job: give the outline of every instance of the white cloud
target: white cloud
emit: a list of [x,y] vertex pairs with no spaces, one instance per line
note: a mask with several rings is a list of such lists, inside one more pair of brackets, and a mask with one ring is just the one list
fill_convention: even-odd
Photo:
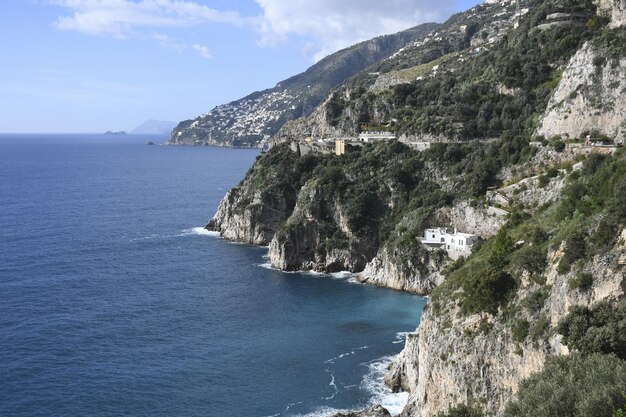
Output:
[[379,35],[397,32],[422,23],[433,21],[442,21],[451,14],[454,8],[454,2],[450,0],[431,1],[427,0],[298,0],[255,0],[263,10],[262,22],[260,26],[263,44],[272,45],[283,42],[293,35],[312,37],[317,41],[316,59],[353,44]]
[[191,49],[206,59],[211,57],[209,49],[203,45],[181,43],[164,35],[147,35],[143,32],[157,29],[161,32],[166,28],[176,28],[219,23],[253,28],[259,36],[260,45],[274,46],[295,38],[302,42],[302,48],[319,59],[328,54],[353,44],[379,35],[397,32],[430,21],[442,21],[454,11],[454,0],[327,0],[248,0],[256,2],[261,9],[261,16],[242,16],[238,11],[220,11],[191,0],[47,0],[52,4],[66,8],[71,14],[57,18],[55,25],[61,30],[71,30],[89,34],[122,38],[142,36],[155,40],[163,46],[181,51]]
[[205,46],[204,46],[196,44],[192,45],[192,47],[200,56],[206,59],[210,59],[213,57],[212,56],[208,48]]
[[177,41],[165,34],[160,33],[156,33],[151,35],[151,39],[155,40],[163,47],[175,50],[178,52],[183,52],[187,50],[192,50],[196,52],[200,57],[207,59],[212,59],[213,57],[208,47],[203,45],[198,44],[194,44],[190,45]]
[[113,36],[123,38],[132,35],[134,31],[142,28],[169,27],[187,27],[204,23],[227,23],[237,25],[242,24],[242,19],[239,13],[231,11],[219,11],[191,1],[171,0],[142,0],[138,1],[122,0],[49,0],[53,4],[66,8],[74,13],[70,16],[63,16],[58,18],[55,24],[60,30],[72,30],[95,35]]

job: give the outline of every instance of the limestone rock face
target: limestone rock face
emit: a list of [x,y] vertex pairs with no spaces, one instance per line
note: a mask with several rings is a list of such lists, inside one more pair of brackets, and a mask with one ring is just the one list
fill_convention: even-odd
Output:
[[427,252],[423,252],[415,262],[411,257],[403,257],[398,254],[391,253],[389,248],[383,247],[374,259],[368,263],[363,272],[357,276],[357,281],[368,284],[415,293],[421,295],[428,295],[438,285],[443,281],[443,276],[439,271],[441,262]]
[[602,12],[610,18],[610,27],[614,28],[619,27],[626,25],[626,1],[622,0],[598,0],[596,3],[601,13]]
[[[539,339],[535,341],[529,336],[522,341],[514,340],[510,324],[500,311],[496,316],[485,313],[463,317],[454,301],[448,300],[442,310],[437,312],[430,306],[426,309],[416,333],[407,336],[405,347],[385,378],[386,383],[395,391],[403,390],[410,392],[409,400],[401,416],[408,417],[432,417],[458,404],[479,403],[483,405],[487,415],[501,416],[508,401],[514,396],[522,380],[541,370],[548,356],[567,354],[569,349],[561,343],[561,336],[555,333],[546,340]],[[589,291],[583,292],[570,288],[569,281],[575,272],[562,275],[557,272],[557,265],[563,253],[562,248],[557,248],[548,253],[547,286],[549,293],[539,314],[545,316],[549,331],[555,327],[573,305],[590,306],[601,300],[616,300],[624,297],[626,288],[626,277],[623,268],[616,270],[610,263],[624,252],[624,242],[620,240],[607,255],[599,256],[589,262],[586,268],[594,277],[594,283]],[[539,289],[538,285],[524,278],[513,302],[519,303]],[[522,308],[520,315],[527,314]]]
[[[362,271],[369,259],[374,256],[376,242],[359,240],[349,227],[341,206],[323,193],[313,180],[308,183],[301,189],[296,206],[284,225],[273,238],[269,245],[269,259],[272,265],[279,269],[288,271],[303,270],[313,270],[321,272],[331,272],[348,271],[355,272]],[[346,239],[342,244],[328,244],[329,230],[338,229]]]
[[506,213],[491,207],[474,207],[466,201],[460,201],[455,203],[452,207],[441,210],[443,217],[448,219],[448,223],[462,232],[474,234],[479,236],[484,239],[494,236],[506,220]]
[[587,42],[572,58],[563,74],[560,82],[549,102],[547,110],[542,119],[537,133],[546,137],[557,135],[563,135],[572,138],[582,137],[583,132],[596,129],[611,138],[623,139],[626,132],[626,59],[605,59],[602,52]]
[[240,188],[235,188],[228,192],[221,202],[217,211],[206,227],[209,230],[218,232],[226,239],[238,242],[256,245],[265,246],[270,242],[278,226],[286,217],[289,210],[289,203],[282,195],[269,192],[267,190],[254,192],[252,200],[246,207],[242,207],[241,201],[247,190]]

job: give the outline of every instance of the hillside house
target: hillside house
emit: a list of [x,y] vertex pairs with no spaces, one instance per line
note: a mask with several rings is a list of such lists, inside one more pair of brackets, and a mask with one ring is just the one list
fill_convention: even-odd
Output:
[[389,140],[396,139],[396,135],[394,133],[386,131],[369,131],[361,133],[358,137],[358,140],[362,142],[374,142],[384,140]]
[[479,238],[477,235],[459,232],[455,229],[452,231],[446,228],[441,228],[426,229],[421,242],[425,247],[432,250],[437,249],[445,249],[451,259],[457,259],[462,256],[469,256],[471,253],[472,247],[478,242]]
[[345,154],[346,144],[346,140],[342,139],[339,139],[335,141],[335,155],[338,156],[343,155]]

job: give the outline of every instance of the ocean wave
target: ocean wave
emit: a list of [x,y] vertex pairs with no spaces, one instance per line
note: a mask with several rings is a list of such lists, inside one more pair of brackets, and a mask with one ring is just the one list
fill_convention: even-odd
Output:
[[311,270],[309,271],[285,271],[278,268],[272,266],[270,262],[266,262],[264,263],[256,264],[258,267],[270,270],[287,274],[299,274],[308,275],[316,277],[326,277],[331,275],[326,273]]
[[351,410],[333,408],[331,407],[321,407],[311,412],[306,414],[294,414],[289,417],[328,417],[337,413],[347,413]]
[[333,399],[339,392],[339,390],[337,386],[335,381],[335,377],[334,372],[330,371],[331,370],[326,370],[326,372],[330,373],[331,376],[331,380],[329,384],[334,390],[334,391],[332,395],[328,397],[324,397],[323,399],[328,401],[329,400]]
[[348,352],[340,354],[340,355],[334,358],[325,361],[323,362],[328,364],[333,363],[337,360],[338,360],[347,356],[350,356],[356,354],[356,352],[362,350],[367,349],[370,347],[368,346],[360,346],[362,347],[355,348]]
[[389,411],[393,415],[397,415],[401,413],[408,400],[409,393],[392,393],[390,389],[384,384],[384,376],[386,373],[389,365],[396,357],[396,355],[379,358],[376,360],[361,364],[368,367],[368,371],[364,377],[360,387],[372,395],[370,402],[370,406],[377,404],[381,405]]
[[364,285],[366,285],[365,284],[359,281],[354,274],[352,276],[348,278],[347,282],[351,284]]
[[396,344],[405,343],[406,339],[407,336],[415,333],[413,332],[399,332],[396,334],[395,341],[392,343]]
[[331,273],[329,274],[332,278],[337,279],[343,280],[352,278],[354,275],[352,272],[348,271],[339,271],[341,272]]
[[133,238],[129,240],[132,242],[136,242],[140,241],[158,239],[168,237],[168,236],[154,234],[152,235],[139,238]]
[[179,236],[187,236],[194,235],[201,236],[220,237],[220,233],[215,231],[210,231],[203,227],[195,227],[190,229],[186,229],[181,232]]
[[130,239],[131,242],[135,242],[148,240],[165,239],[190,236],[201,236],[220,237],[219,232],[210,231],[202,227],[193,227],[195,228],[185,229],[180,232],[181,233],[164,235],[160,234],[152,234],[148,236],[137,238]]
[[[278,268],[272,266],[270,262],[266,262],[257,264],[258,267],[288,274],[299,274],[308,275],[316,277],[329,277],[333,279],[342,280],[346,280],[350,281],[354,276],[353,272],[347,271],[342,271],[334,273],[329,273],[312,270],[304,271],[300,270],[296,271],[285,271]],[[262,257],[265,259],[269,259],[269,255],[267,254]]]
[[294,406],[302,404],[302,402],[298,402],[296,403],[292,403],[287,405],[284,411],[281,412],[273,415],[265,416],[268,417],[278,417],[283,415],[289,411]]

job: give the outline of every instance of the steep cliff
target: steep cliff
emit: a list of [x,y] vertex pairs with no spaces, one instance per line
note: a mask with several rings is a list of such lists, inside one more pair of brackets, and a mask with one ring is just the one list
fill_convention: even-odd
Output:
[[[309,154],[303,157],[286,144],[274,146],[267,154],[262,155],[243,181],[226,195],[214,217],[207,226],[231,240],[269,246],[269,259],[273,266],[285,270],[311,270],[329,272],[345,270],[364,273],[358,278],[372,284],[426,294],[442,279],[437,270],[449,260],[445,254],[426,252],[418,241],[425,227],[433,221],[443,226],[451,226],[456,222],[463,225],[484,224],[479,228],[487,238],[499,221],[484,210],[465,210],[461,194],[455,206],[450,191],[459,182],[473,182],[473,177],[448,179],[440,163],[450,155],[445,152],[418,152],[396,141],[389,141],[356,148],[344,156]],[[485,146],[460,146],[456,153],[476,154],[472,162],[480,165]]]
[[[468,404],[482,409],[485,415],[502,415],[524,379],[541,370],[547,358],[568,353],[570,349],[564,343],[557,327],[573,306],[591,306],[601,301],[615,302],[625,297],[626,275],[621,259],[626,251],[624,197],[626,186],[622,176],[626,165],[626,159],[622,152],[612,158],[592,157],[586,161],[582,171],[571,173],[562,192],[556,191],[560,198],[547,207],[531,208],[525,219],[506,226],[460,269],[447,275],[445,282],[437,289],[416,333],[407,337],[405,348],[386,377],[387,383],[395,390],[403,389],[410,392],[409,402],[401,415],[427,417],[449,410],[459,404]],[[487,279],[495,265],[509,277],[495,275]],[[580,216],[585,201],[597,204]]]
[[265,246],[269,244],[279,226],[286,220],[293,210],[300,189],[316,162],[315,157],[303,159],[286,147],[277,147],[271,154],[261,157],[238,186],[229,191],[221,202],[216,213],[207,226],[207,230],[216,231],[226,238],[238,242]]
[[[626,322],[609,328],[595,322],[575,335],[593,340],[582,347],[562,328],[575,312],[606,301],[603,308],[617,310],[626,290],[626,153],[620,148],[585,147],[571,140],[588,132],[595,137],[618,140],[624,131],[626,41],[622,24],[623,1],[565,0],[519,2],[491,1],[455,17],[440,28],[440,35],[417,42],[380,64],[380,74],[361,73],[337,87],[311,115],[283,126],[276,143],[310,135],[321,137],[355,135],[364,126],[386,123],[405,141],[436,138],[422,152],[395,141],[355,145],[344,155],[300,155],[287,144],[277,145],[260,158],[244,181],[227,197],[209,226],[231,239],[268,245],[271,264],[284,270],[353,271],[361,282],[432,296],[417,333],[408,336],[405,347],[386,379],[391,388],[411,394],[402,416],[434,417],[460,406],[477,410],[475,415],[517,417],[511,403],[555,356],[613,354],[626,332]],[[484,238],[466,258],[452,262],[444,251],[427,251],[418,240],[428,226],[451,226]],[[611,411],[623,406],[624,401],[612,392]],[[474,29],[459,22],[472,23],[470,16],[478,21]],[[570,412],[550,415],[584,416]]]
[[610,19],[610,28],[617,28],[626,25],[626,2],[623,0],[598,0],[596,2],[598,6],[600,12],[606,16]]
[[[612,56],[602,44],[589,42],[573,56],[563,74],[560,83],[550,99],[547,111],[540,123],[537,134],[549,137],[560,135],[570,138],[581,138],[590,132],[590,125],[596,131],[613,139],[623,140],[626,136],[626,66],[626,58],[619,56]],[[626,36],[616,37],[622,42],[626,42]]]

